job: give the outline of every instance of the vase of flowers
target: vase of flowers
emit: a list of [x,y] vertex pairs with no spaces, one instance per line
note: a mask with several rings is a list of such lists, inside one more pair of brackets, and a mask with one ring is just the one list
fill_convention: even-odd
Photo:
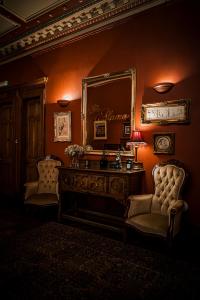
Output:
[[71,145],[66,148],[65,147],[64,153],[69,156],[70,160],[70,167],[77,168],[79,167],[79,158],[84,155],[84,148],[81,146],[77,144],[72,144],[74,145]]

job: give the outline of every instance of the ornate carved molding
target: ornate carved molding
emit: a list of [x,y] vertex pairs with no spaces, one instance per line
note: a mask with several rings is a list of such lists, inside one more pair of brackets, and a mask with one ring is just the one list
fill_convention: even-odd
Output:
[[81,8],[81,10],[72,12],[72,13],[61,17],[50,24],[44,27],[28,33],[19,37],[11,43],[5,45],[0,48],[0,64],[4,64],[11,61],[29,54],[40,52],[42,50],[60,45],[62,43],[92,32],[108,25],[155,6],[171,1],[172,0],[103,0],[99,1],[91,1],[91,4]]

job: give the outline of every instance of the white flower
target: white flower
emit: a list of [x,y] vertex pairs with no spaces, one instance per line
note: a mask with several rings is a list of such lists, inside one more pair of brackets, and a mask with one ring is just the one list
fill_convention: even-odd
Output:
[[64,153],[69,156],[71,157],[78,156],[82,156],[84,153],[84,148],[81,146],[77,144],[72,144],[74,145],[71,145],[66,148],[65,147]]

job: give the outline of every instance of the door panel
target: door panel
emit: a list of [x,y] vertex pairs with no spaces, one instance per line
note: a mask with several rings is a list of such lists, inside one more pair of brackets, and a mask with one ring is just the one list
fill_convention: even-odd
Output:
[[16,192],[16,182],[15,177],[16,179],[15,156],[15,146],[14,127],[15,129],[14,122],[14,106],[12,101],[8,101],[7,103],[0,103],[0,193],[3,195],[7,195],[9,196]]
[[24,99],[24,110],[23,125],[24,131],[23,135],[24,139],[23,156],[25,158],[24,173],[24,181],[33,181],[37,179],[36,160],[40,157],[44,155],[44,149],[43,151],[44,146],[43,135],[43,110],[41,110],[41,103],[40,96],[31,98]]

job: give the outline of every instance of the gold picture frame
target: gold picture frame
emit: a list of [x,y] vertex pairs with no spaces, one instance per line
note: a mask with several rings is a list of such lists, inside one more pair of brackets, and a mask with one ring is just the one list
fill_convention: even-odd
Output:
[[175,133],[168,132],[166,133],[154,133],[153,136],[153,148],[154,154],[174,154],[175,152]]
[[142,123],[157,123],[160,125],[171,123],[189,123],[190,121],[190,110],[191,100],[189,99],[183,99],[179,100],[165,101],[159,103],[149,104],[142,104],[142,108],[141,119]]
[[58,142],[71,141],[71,112],[69,111],[65,112],[55,112],[54,115],[54,142]]
[[94,121],[94,140],[106,140],[107,138],[107,121],[105,120],[101,120],[99,121]]

